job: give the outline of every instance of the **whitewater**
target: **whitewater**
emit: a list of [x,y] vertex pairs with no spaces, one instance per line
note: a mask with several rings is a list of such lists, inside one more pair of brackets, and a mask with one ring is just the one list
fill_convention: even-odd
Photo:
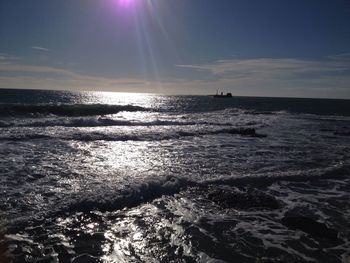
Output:
[[0,90],[0,262],[345,262],[350,261],[350,100],[236,97],[215,99],[211,96],[172,96],[149,94],[16,90]]

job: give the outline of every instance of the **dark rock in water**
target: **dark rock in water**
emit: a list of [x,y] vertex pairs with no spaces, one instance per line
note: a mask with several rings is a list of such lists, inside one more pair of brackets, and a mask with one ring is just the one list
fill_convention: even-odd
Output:
[[240,129],[231,129],[227,130],[227,133],[234,134],[238,134],[242,136],[255,137],[266,137],[266,135],[256,133],[256,130],[253,128],[242,128]]
[[250,110],[251,111],[247,111],[243,112],[246,114],[257,115],[272,115],[277,113],[269,111],[264,111]]
[[292,229],[298,229],[312,236],[320,238],[325,238],[331,240],[337,240],[338,233],[336,230],[328,228],[325,224],[321,223],[318,222],[310,218],[302,216],[285,216],[282,220],[282,224]]
[[246,136],[255,136],[256,134],[256,132],[254,128],[248,128],[244,129],[240,129],[240,134]]
[[255,129],[253,128],[231,128],[229,129],[223,129],[211,131],[195,132],[179,131],[178,134],[180,136],[192,136],[209,135],[213,135],[225,133],[229,134],[245,136],[252,137],[268,137],[265,135],[256,133]]
[[73,259],[72,263],[94,263],[99,262],[98,258],[96,258],[88,254],[83,254]]
[[334,132],[334,130],[333,129],[323,128],[325,129],[320,129],[321,132]]
[[346,136],[350,136],[350,131],[338,131],[333,133],[335,134],[333,135]]
[[264,193],[264,192],[254,189],[250,189],[246,192],[242,192],[237,190],[227,189],[215,189],[208,194],[207,197],[214,202],[224,208],[233,208],[245,210],[247,209],[256,208],[276,209],[280,208],[280,204],[274,197]]

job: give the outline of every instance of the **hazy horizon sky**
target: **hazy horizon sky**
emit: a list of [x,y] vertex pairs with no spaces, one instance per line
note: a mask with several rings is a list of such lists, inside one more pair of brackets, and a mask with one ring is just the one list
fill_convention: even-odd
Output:
[[161,93],[170,94],[213,94],[218,90],[236,95],[253,96],[350,98],[350,1],[346,0],[254,0],[48,0],[2,0],[0,4],[0,88],[55,89]]

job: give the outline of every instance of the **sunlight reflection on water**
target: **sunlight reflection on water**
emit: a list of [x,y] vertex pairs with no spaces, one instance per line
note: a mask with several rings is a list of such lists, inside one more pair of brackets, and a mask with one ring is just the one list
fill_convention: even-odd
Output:
[[[331,123],[306,119],[283,112],[262,112],[235,108],[235,100],[215,100],[208,96],[166,96],[149,94],[100,92],[36,92],[30,105],[16,110],[15,106],[7,112],[15,114],[10,118],[2,118],[2,151],[0,184],[6,186],[0,196],[0,209],[4,209],[9,223],[15,226],[5,238],[18,262],[36,262],[48,260],[66,262],[210,262],[210,256],[230,260],[247,252],[246,262],[255,262],[258,255],[270,255],[275,262],[275,254],[269,254],[269,247],[287,256],[293,248],[307,257],[319,258],[318,254],[301,247],[299,237],[280,224],[280,216],[296,205],[311,207],[310,212],[330,218],[331,226],[348,230],[348,214],[343,215],[343,203],[348,204],[348,187],[340,192],[330,184],[329,189],[330,195],[319,201],[320,196],[326,196],[323,189],[315,186],[315,195],[310,197],[310,186],[276,184],[270,188],[265,187],[265,179],[297,176],[307,174],[319,176],[327,169],[338,175],[333,166],[346,164],[349,157],[349,146],[343,138],[334,136],[323,128],[349,126],[349,120],[332,119]],[[287,200],[285,209],[279,214],[259,209],[246,212],[234,208],[230,210],[213,203],[208,194],[218,188],[236,192],[233,184],[243,185],[241,191],[247,193],[256,186],[259,190]],[[247,137],[234,133],[240,128],[255,129],[268,137]],[[347,242],[339,253],[325,251],[329,263],[349,248]],[[339,196],[329,217],[329,201],[335,194]],[[315,250],[321,247],[310,239],[305,239]],[[301,194],[295,195],[295,187],[300,187]],[[131,105],[143,107],[119,107],[119,105]],[[86,104],[109,104],[91,106]],[[92,113],[79,115],[85,111]],[[334,212],[340,215],[333,218]],[[28,104],[24,98],[21,103]]]
[[147,108],[152,108],[157,105],[162,104],[162,100],[163,100],[162,96],[152,94],[138,93],[126,93],[104,92],[88,92],[83,95],[82,99],[83,99],[82,103],[98,103],[102,104],[123,105],[135,105]]

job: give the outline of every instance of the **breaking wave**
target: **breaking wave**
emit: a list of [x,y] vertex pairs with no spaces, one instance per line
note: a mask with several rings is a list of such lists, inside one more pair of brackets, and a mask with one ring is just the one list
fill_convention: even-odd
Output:
[[175,139],[179,139],[183,137],[192,137],[209,135],[228,134],[245,136],[250,137],[266,137],[266,135],[256,133],[256,130],[253,128],[228,128],[224,129],[204,130],[189,131],[179,130],[152,132],[146,132],[139,134],[112,134],[100,132],[86,132],[82,133],[60,134],[54,135],[38,134],[12,135],[0,137],[0,141],[24,141],[36,139],[57,139],[64,140],[87,141],[157,141]]
[[44,119],[39,121],[35,119],[30,119],[30,121],[21,122],[15,121],[0,121],[0,128],[17,127],[51,127],[55,126],[68,127],[96,127],[119,126],[175,126],[198,125],[205,125],[228,126],[233,125],[229,123],[223,123],[201,122],[175,121],[163,120],[159,120],[144,122],[137,121],[119,120],[101,117],[93,117],[89,118],[49,119]]
[[288,175],[284,174],[278,175],[252,176],[234,177],[236,176],[216,179],[210,179],[205,181],[206,184],[219,185],[240,186],[244,186],[249,185],[259,187],[263,186],[270,185],[275,182],[280,181],[286,181],[301,182],[317,180],[322,179],[338,179],[347,178],[350,174],[350,164],[345,164],[341,165],[337,165],[322,169],[314,169],[310,175],[310,172],[306,173],[301,172],[297,173],[292,173]]
[[[36,212],[36,214],[24,215],[18,216],[16,222],[23,223],[30,217],[34,216],[33,220],[40,219],[48,213],[52,216],[57,216],[65,213],[98,211],[102,212],[119,210],[138,206],[143,203],[150,202],[162,196],[171,196],[192,188],[194,194],[199,194],[208,193],[208,189],[224,189],[228,186],[258,189],[268,186],[280,181],[293,182],[310,182],[325,179],[338,179],[347,178],[350,172],[350,165],[344,165],[337,167],[329,167],[326,171],[307,175],[293,175],[288,177],[274,176],[276,177],[262,176],[245,176],[241,178],[230,177],[213,180],[196,181],[180,176],[168,175],[170,176],[151,176],[124,186],[120,189],[119,184],[108,184],[100,186],[93,185],[93,191],[85,192],[78,192],[74,194],[63,195],[59,198],[60,202],[56,203],[58,199],[53,197],[55,204],[55,209],[49,208],[50,212],[41,206],[37,206],[42,210]],[[16,225],[11,222],[10,227]],[[217,187],[225,187],[223,188],[215,188]]]
[[205,187],[218,185],[229,186],[255,186],[263,184],[270,185],[276,182],[281,181],[304,182],[323,179],[335,179],[346,178],[350,172],[350,166],[345,165],[340,167],[329,167],[326,171],[311,175],[295,175],[288,177],[268,177],[260,176],[237,178],[230,178],[215,180],[206,180],[199,182],[194,181],[181,177],[170,176],[149,178],[148,180],[138,184],[136,184],[127,191],[124,191],[124,195],[117,196],[113,192],[110,197],[106,192],[104,198],[95,197],[91,199],[85,199],[73,204],[69,205],[69,210],[78,210],[84,212],[91,211],[95,209],[102,211],[110,211],[122,209],[126,207],[132,207],[140,205],[142,203],[151,201],[163,195],[173,195],[190,187]]
[[2,104],[0,107],[0,116],[32,116],[36,114],[44,115],[69,116],[86,116],[103,115],[114,114],[123,111],[128,111],[132,112],[139,111],[149,111],[149,109],[137,106],[129,105],[119,105],[97,104],[45,104],[41,105],[21,104]]

